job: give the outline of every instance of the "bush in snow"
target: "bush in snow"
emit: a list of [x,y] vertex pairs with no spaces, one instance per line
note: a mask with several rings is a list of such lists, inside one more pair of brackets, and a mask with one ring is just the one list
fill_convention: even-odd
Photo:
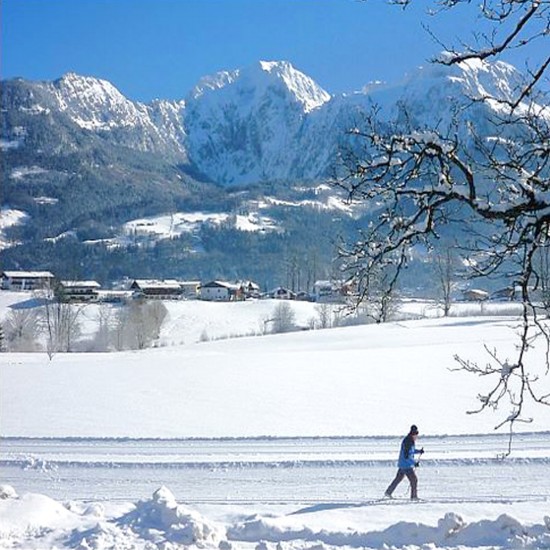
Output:
[[35,308],[23,308],[21,309],[11,309],[7,315],[3,325],[5,345],[7,351],[20,352],[31,352],[39,350],[39,346],[36,341],[41,329],[39,321],[39,317]]
[[272,333],[281,333],[290,332],[295,329],[295,314],[290,304],[284,301],[275,306],[271,322],[272,320]]
[[158,301],[152,302],[147,302],[140,300],[135,300],[119,310],[115,325],[115,340],[114,345],[117,350],[138,349],[144,349],[151,346],[155,340],[159,337],[161,326],[168,313],[166,307],[163,303]]

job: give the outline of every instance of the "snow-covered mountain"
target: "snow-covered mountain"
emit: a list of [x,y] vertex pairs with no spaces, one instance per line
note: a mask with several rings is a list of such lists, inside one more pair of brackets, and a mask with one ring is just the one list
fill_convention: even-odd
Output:
[[[131,101],[107,81],[71,73],[54,82],[8,81],[3,92],[3,109],[35,117],[46,116],[85,132],[72,139],[66,138],[64,145],[77,150],[87,139],[96,138],[132,149],[176,158],[215,183],[223,185],[245,184],[266,181],[320,180],[329,173],[339,148],[346,139],[346,130],[359,125],[373,105],[380,105],[383,116],[395,118],[406,112],[409,121],[420,126],[428,124],[448,124],[457,108],[464,105],[472,98],[497,97],[508,100],[522,77],[511,65],[500,62],[472,61],[453,66],[431,65],[415,70],[397,85],[366,86],[363,91],[332,97],[311,79],[286,62],[269,62],[261,61],[249,67],[229,72],[225,71],[201,79],[184,101],[155,101],[149,104]],[[14,146],[25,132],[25,121],[17,125],[3,124],[2,143]],[[479,110],[499,110],[499,104],[483,103],[464,117],[480,120]]]
[[35,122],[42,121],[44,125],[57,127],[70,126],[86,131],[83,135],[79,135],[72,139],[66,135],[61,144],[43,138],[41,145],[45,150],[58,151],[60,145],[77,151],[84,146],[85,137],[101,136],[104,141],[139,151],[169,155],[185,159],[185,150],[183,144],[185,139],[184,128],[181,122],[185,103],[181,101],[155,101],[147,105],[129,100],[114,86],[106,80],[68,73],[54,82],[30,82],[19,79],[3,83],[2,107],[15,116],[31,118],[22,126],[3,125],[3,139],[13,142],[15,133],[19,139],[28,133],[28,126],[36,126]]
[[225,72],[202,79],[191,93],[187,101],[185,120],[189,156],[201,171],[216,181],[224,183],[249,183],[265,180],[289,180],[296,176],[295,169],[300,163],[300,139],[308,114],[320,108],[330,100],[330,95],[312,80],[286,62],[261,62],[253,66],[229,73]]
[[176,154],[184,154],[183,142],[185,135],[180,119],[185,105],[183,101],[175,102],[157,100],[148,105],[127,99],[123,94],[108,81],[69,73],[48,86],[57,102],[59,110],[66,113],[76,124],[82,128],[99,132],[113,132],[120,143],[141,151],[162,152],[170,151]]
[[453,66],[431,65],[417,69],[397,84],[368,86],[362,91],[332,97],[308,77],[285,62],[262,62],[243,70],[224,72],[202,79],[187,99],[184,118],[188,156],[199,170],[214,181],[224,184],[238,184],[262,181],[289,181],[322,179],[330,174],[339,150],[350,145],[347,130],[361,125],[374,106],[379,107],[381,117],[398,120],[406,114],[408,122],[419,127],[435,124],[441,129],[450,124],[459,110],[461,122],[473,121],[476,126],[503,107],[497,102],[484,102],[471,106],[471,100],[493,97],[509,101],[521,80],[521,74],[512,66],[502,62],[470,61]]

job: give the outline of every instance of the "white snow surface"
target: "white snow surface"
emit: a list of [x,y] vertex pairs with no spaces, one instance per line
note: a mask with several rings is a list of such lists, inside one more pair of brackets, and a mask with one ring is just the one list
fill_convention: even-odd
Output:
[[[516,441],[511,456],[503,461],[496,456],[506,448],[506,434],[493,434],[498,414],[467,415],[487,382],[453,370],[455,354],[485,363],[485,346],[513,356],[517,318],[488,316],[440,318],[197,343],[192,334],[209,317],[212,333],[221,334],[221,326],[258,325],[258,301],[238,304],[193,304],[186,314],[182,304],[169,304],[170,317],[162,335],[167,346],[138,352],[94,354],[56,354],[50,362],[45,354],[0,354],[0,476],[0,548],[158,549],[169,550],[188,548],[318,550],[365,548],[442,549],[550,548],[550,410],[543,407],[527,411],[535,417]],[[378,499],[393,476],[400,439],[414,421],[421,429],[419,444],[427,449],[418,472],[422,502],[410,504],[404,496],[407,481],[400,486],[393,501]],[[544,363],[543,345],[528,352],[535,365]],[[17,301],[13,293],[0,293],[2,310]],[[302,304],[302,319],[313,313],[312,304]]]
[[247,215],[223,213],[193,212],[177,212],[175,213],[132,220],[124,224],[123,232],[127,238],[149,236],[159,239],[172,238],[187,233],[193,233],[199,230],[202,224],[218,225],[231,222],[237,230],[254,232],[273,230],[277,228],[275,222],[268,217],[259,215],[253,211]]
[[[427,320],[234,339],[114,354],[57,354],[50,362],[46,354],[2,354],[0,360],[3,376],[3,397],[0,407],[3,435],[53,437],[205,437],[398,435],[404,427],[396,419],[402,409],[414,411],[414,417],[430,434],[491,433],[500,416],[496,414],[468,415],[465,411],[477,408],[476,397],[490,382],[474,379],[465,373],[450,370],[457,367],[454,354],[486,363],[484,346],[497,347],[505,357],[514,355],[516,322],[504,319],[464,318],[449,320]],[[550,409],[542,408],[524,429],[542,432],[550,427]],[[166,330],[173,337],[178,325],[193,324],[193,316],[173,318]],[[545,353],[541,346],[531,351],[533,359],[540,356],[541,372]],[[255,308],[253,323],[259,328],[260,321]],[[228,322],[238,326],[237,315]],[[434,423],[434,410],[440,415]]]

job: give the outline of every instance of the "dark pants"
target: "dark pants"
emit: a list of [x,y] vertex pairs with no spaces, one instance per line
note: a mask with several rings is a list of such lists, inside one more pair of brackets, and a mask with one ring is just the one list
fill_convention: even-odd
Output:
[[411,499],[417,499],[417,486],[418,480],[413,468],[409,468],[407,469],[399,469],[397,473],[395,478],[387,489],[386,491],[386,495],[391,496],[393,492],[402,480],[403,480],[406,475],[410,483],[411,491]]

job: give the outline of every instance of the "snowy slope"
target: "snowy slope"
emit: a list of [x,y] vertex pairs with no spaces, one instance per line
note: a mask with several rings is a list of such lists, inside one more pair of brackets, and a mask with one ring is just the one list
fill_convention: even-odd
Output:
[[[393,435],[401,433],[403,418],[413,415],[428,433],[490,433],[503,412],[467,416],[466,411],[476,407],[476,396],[488,382],[452,370],[455,353],[483,363],[487,359],[484,345],[497,346],[504,356],[514,353],[514,320],[467,318],[443,321],[430,320],[218,341],[144,351],[112,354],[57,354],[50,364],[46,354],[1,354],[0,361],[3,383],[0,409],[3,435],[49,436],[174,437],[366,435]],[[517,428],[531,431],[546,430],[550,424],[550,410],[541,407],[534,422]],[[543,366],[543,348],[532,351],[535,366],[538,353]]]

